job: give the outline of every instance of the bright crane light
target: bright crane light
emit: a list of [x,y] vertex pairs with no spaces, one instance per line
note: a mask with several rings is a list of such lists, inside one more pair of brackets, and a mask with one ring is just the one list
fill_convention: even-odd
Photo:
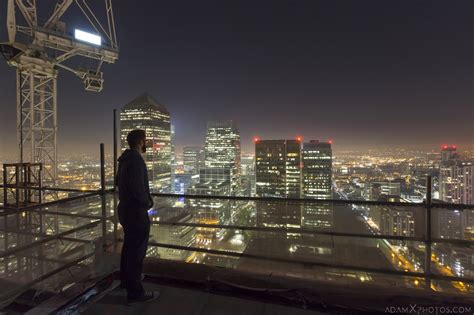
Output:
[[100,46],[101,44],[101,37],[97,35],[90,33],[77,29],[75,29],[75,38],[82,41]]

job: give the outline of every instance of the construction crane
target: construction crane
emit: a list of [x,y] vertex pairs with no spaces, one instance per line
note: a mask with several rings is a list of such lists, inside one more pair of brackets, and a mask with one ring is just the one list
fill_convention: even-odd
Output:
[[[43,163],[43,181],[46,186],[56,186],[57,174],[57,80],[59,68],[71,72],[82,79],[86,90],[100,93],[103,87],[103,75],[101,68],[104,63],[113,64],[118,58],[118,49],[112,5],[112,0],[104,0],[104,6],[101,11],[96,11],[84,0],[58,0],[51,6],[52,12],[43,19],[39,15],[36,0],[7,0],[7,24],[8,42],[0,43],[0,50],[9,65],[16,68],[17,94],[16,92],[18,157],[19,162]],[[74,9],[85,18],[88,30],[67,28],[66,23],[60,20],[67,11]],[[86,59],[88,66],[79,65],[78,58]],[[100,23],[98,12],[106,20],[106,24]],[[17,22],[18,16],[22,23]],[[98,1],[94,1],[97,7]]]

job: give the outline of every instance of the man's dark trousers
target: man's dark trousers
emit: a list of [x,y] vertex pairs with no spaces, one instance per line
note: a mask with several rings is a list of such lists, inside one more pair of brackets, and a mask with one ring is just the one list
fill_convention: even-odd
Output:
[[141,276],[143,269],[143,261],[145,257],[148,245],[150,226],[150,221],[146,210],[130,209],[122,209],[118,208],[119,219],[124,231],[124,240],[121,255],[120,276],[122,283],[127,290],[127,294],[129,298],[135,298],[140,297],[145,293],[141,282]]

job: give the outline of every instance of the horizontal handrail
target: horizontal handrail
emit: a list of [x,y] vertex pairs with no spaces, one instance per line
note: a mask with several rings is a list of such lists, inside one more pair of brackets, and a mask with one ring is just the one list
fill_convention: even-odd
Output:
[[[1,229],[0,229],[0,232],[6,233],[10,233],[35,237],[46,237],[50,236],[50,234],[42,233],[44,234],[32,232],[28,232],[23,230]],[[85,243],[92,243],[96,241],[94,240],[87,240],[76,238],[64,236],[59,236],[58,239],[67,241]]]
[[402,240],[417,241],[422,242],[424,239],[420,237],[407,237],[401,236],[379,235],[352,233],[338,232],[320,231],[301,228],[269,227],[259,227],[247,226],[233,225],[211,224],[192,223],[176,222],[156,221],[152,221],[151,224],[158,225],[180,226],[191,227],[213,228],[220,229],[227,229],[247,231],[272,232],[278,232],[300,234],[323,235],[331,236],[352,237],[364,237],[368,238]]
[[[36,213],[39,215],[53,215],[70,217],[77,218],[89,219],[93,220],[102,219],[101,215],[93,216],[95,215],[76,214],[64,212],[47,210],[35,209],[30,209],[26,210],[23,210],[19,212],[27,211],[31,211]],[[0,212],[0,216],[6,216],[18,214],[18,211],[11,211],[13,212],[1,213]],[[110,220],[115,218],[115,216],[113,215],[108,217],[107,216],[106,220]],[[4,231],[1,228],[0,231]]]
[[53,240],[59,239],[59,238],[79,231],[91,228],[101,223],[101,219],[96,221],[92,222],[63,232],[49,236],[43,238],[43,239],[29,243],[29,244],[13,248],[0,253],[0,258],[3,258],[14,254],[18,252],[32,248],[32,247],[40,245]]
[[45,186],[41,187],[35,186],[18,186],[15,184],[9,184],[3,185],[5,184],[0,184],[0,188],[24,189],[33,190],[42,190],[42,191],[46,190],[50,191],[71,192],[80,192],[87,193],[100,191],[100,189],[96,190],[86,190],[70,188],[65,188],[53,187]]
[[287,202],[304,203],[327,204],[347,204],[370,205],[388,206],[407,207],[420,207],[425,208],[429,207],[434,208],[445,208],[448,210],[459,210],[470,209],[474,210],[474,205],[460,204],[455,204],[439,202],[432,203],[429,205],[425,202],[418,203],[398,202],[371,201],[361,200],[351,200],[329,199],[292,198],[264,197],[233,196],[200,195],[179,194],[159,193],[152,193],[151,196],[162,197],[198,199],[211,199],[224,200],[247,201],[274,202]]
[[[158,225],[194,227],[240,230],[247,231],[272,232],[279,232],[301,234],[319,235],[343,237],[351,237],[375,239],[385,239],[407,241],[426,242],[425,238],[421,237],[399,236],[394,235],[374,234],[352,233],[325,231],[312,230],[312,229],[297,228],[269,227],[255,227],[251,226],[229,225],[213,224],[191,223],[178,222],[156,221],[152,221],[151,224]],[[474,240],[450,239],[440,239],[432,239],[431,243],[444,243],[462,245],[474,245]]]
[[51,201],[38,204],[35,204],[23,207],[15,208],[17,207],[6,207],[2,209],[5,211],[12,211],[10,212],[25,211],[32,210],[44,207],[46,207],[58,204],[65,203],[72,201],[90,197],[95,196],[100,196],[101,192],[99,191],[95,191],[97,192],[90,193],[86,193],[82,195],[74,196]]
[[[294,198],[262,197],[238,196],[227,196],[205,195],[173,194],[169,193],[152,193],[151,196],[177,198],[202,199],[226,200],[245,201],[274,202],[289,202],[304,203],[327,204],[345,204],[391,206],[401,207],[444,208],[447,210],[474,210],[474,204],[458,204],[446,203],[438,201],[434,202],[429,205],[425,202],[414,203],[402,202],[390,202],[378,201],[356,200],[326,199]],[[100,195],[101,190],[82,190],[62,188],[52,188],[44,187],[40,189],[42,190],[80,192]],[[33,205],[20,208],[14,208],[21,210],[30,207],[36,207],[50,204],[54,202],[69,201],[80,196],[74,196],[41,204],[42,205]],[[113,193],[115,189],[111,188],[106,190],[106,193]],[[33,187],[18,187],[25,189],[30,189]],[[82,195],[81,196],[85,196],[88,194]],[[0,187],[4,187],[2,184]]]

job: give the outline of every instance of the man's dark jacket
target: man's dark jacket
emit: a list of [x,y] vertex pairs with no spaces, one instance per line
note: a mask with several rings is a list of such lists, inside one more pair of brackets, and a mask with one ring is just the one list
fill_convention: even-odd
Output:
[[149,183],[146,165],[141,155],[137,150],[131,149],[126,149],[118,159],[119,163],[116,180],[116,184],[119,188],[119,196],[120,202],[118,206],[119,210],[127,212],[132,211],[141,211],[150,209],[153,205],[153,201],[150,194]]

